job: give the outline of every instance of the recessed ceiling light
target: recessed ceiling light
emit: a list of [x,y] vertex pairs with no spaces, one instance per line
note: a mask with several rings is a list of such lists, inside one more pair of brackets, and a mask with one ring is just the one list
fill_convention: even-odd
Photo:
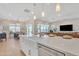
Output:
[[61,6],[58,2],[56,5],[56,12],[58,15],[59,16],[60,16],[61,8]]
[[35,14],[33,18],[35,21],[36,17]]
[[31,13],[34,14],[33,10]]
[[43,10],[42,15],[43,18],[45,16],[45,12]]

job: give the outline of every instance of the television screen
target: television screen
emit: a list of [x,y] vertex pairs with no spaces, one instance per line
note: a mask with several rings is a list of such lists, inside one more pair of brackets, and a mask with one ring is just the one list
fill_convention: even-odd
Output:
[[71,24],[69,25],[60,25],[60,31],[73,31],[73,25]]

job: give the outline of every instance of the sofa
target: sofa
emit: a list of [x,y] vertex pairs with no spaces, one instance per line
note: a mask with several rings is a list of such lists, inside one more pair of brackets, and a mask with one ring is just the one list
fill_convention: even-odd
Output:
[[5,32],[0,32],[0,40],[3,39],[7,40],[5,39],[7,39],[6,34]]

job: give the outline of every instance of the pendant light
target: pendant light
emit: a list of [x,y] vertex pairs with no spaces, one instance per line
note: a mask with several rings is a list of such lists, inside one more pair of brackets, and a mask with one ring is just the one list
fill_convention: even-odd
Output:
[[60,16],[61,8],[61,6],[58,2],[56,5],[56,12],[58,16]]
[[33,18],[35,21],[37,17],[34,15]]
[[46,16],[45,15],[45,12],[43,10],[42,12],[42,17]]
[[42,17],[45,17],[44,5],[40,7],[42,7],[42,12],[41,13]]

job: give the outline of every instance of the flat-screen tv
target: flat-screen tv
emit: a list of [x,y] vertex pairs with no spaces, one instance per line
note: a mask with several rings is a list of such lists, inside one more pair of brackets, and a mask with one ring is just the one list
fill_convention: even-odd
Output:
[[60,25],[60,31],[73,31],[73,25],[71,24],[67,24],[69,25]]

